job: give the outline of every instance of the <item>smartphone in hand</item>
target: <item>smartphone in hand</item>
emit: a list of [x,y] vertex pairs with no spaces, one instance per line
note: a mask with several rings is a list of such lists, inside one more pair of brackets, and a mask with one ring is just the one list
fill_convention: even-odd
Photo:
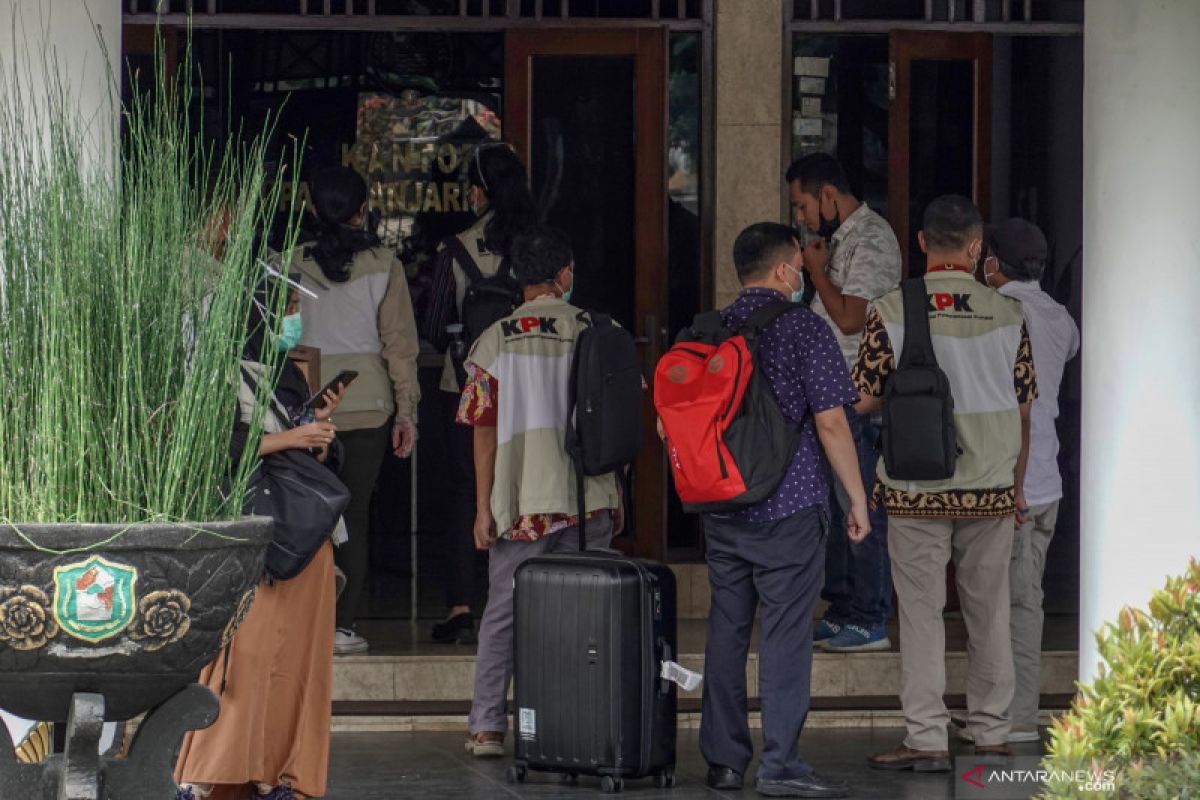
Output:
[[358,372],[353,370],[343,370],[311,397],[305,404],[305,409],[312,410],[322,408],[327,404],[324,396],[327,392],[338,390],[339,385],[342,391],[352,383],[354,379],[358,376]]

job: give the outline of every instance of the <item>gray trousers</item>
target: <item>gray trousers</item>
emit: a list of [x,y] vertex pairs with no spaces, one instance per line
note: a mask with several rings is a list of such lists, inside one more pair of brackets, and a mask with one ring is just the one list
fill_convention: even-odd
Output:
[[1017,531],[1013,545],[1009,571],[1011,590],[1010,625],[1015,678],[1015,690],[1010,710],[1010,718],[1014,726],[1031,726],[1037,724],[1040,693],[1040,660],[1044,617],[1042,584],[1047,550],[1054,533],[1059,507],[1059,500],[1049,504],[1031,507],[1028,521]]
[[894,584],[899,602],[899,625],[902,672],[901,700],[907,728],[906,745],[916,750],[943,751],[948,749],[947,726],[951,719],[944,703],[945,683],[945,630],[943,618],[946,566],[952,557],[955,564],[957,587],[968,635],[968,671],[967,686],[968,726],[977,745],[1005,744],[1010,728],[1007,712],[1013,696],[1013,663],[1009,627],[1009,564],[1014,533],[1012,516],[990,519],[938,519],[889,516],[889,544]]
[[[487,605],[480,626],[473,698],[468,724],[470,733],[507,732],[507,697],[513,670],[513,611],[514,577],[518,566],[530,558],[550,553],[574,552],[578,550],[578,528],[574,526],[532,542],[497,540],[489,552],[489,589]],[[607,547],[612,537],[613,520],[609,513],[601,512],[586,523],[585,531],[589,549]]]

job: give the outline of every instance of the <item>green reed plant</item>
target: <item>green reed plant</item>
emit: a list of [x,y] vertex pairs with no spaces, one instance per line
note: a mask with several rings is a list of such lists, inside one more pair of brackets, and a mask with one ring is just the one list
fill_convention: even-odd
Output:
[[[221,146],[206,146],[189,113],[192,103],[191,52],[186,53],[176,77],[167,76],[160,36],[152,90],[121,109],[124,130],[95,131],[79,116],[71,87],[48,55],[42,62],[0,64],[0,523],[71,522],[209,521],[236,518],[242,511],[262,421],[255,419],[244,459],[231,464],[230,438],[237,408],[240,358],[252,334],[247,330],[265,248],[256,232],[267,229],[285,182],[265,168],[268,131],[246,139],[231,134]],[[281,310],[284,292],[274,289],[267,303]],[[275,360],[268,334],[262,360]]]

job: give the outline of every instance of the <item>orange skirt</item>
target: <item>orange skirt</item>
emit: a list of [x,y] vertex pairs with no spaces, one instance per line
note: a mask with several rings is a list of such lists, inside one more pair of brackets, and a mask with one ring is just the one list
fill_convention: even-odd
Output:
[[[205,730],[193,731],[185,736],[176,770],[177,782],[216,785],[211,800],[246,797],[246,788],[256,783],[273,785],[289,784],[297,792],[309,797],[324,796],[326,789],[330,735],[335,595],[333,545],[327,542],[298,577],[269,585],[261,581],[251,609],[232,640],[227,673],[223,653],[202,670],[199,680],[220,697],[220,712],[216,723]],[[222,673],[226,675],[225,692],[221,694]]]

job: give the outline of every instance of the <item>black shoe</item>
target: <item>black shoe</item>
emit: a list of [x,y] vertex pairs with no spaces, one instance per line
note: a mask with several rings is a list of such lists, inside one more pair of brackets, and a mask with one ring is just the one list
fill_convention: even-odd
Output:
[[720,765],[710,765],[706,778],[706,784],[712,789],[727,791],[740,791],[743,787],[743,778],[742,774],[731,768]]
[[434,625],[432,629],[432,638],[435,643],[451,643],[468,644],[475,643],[476,639],[473,616],[469,611],[457,615],[445,621]]
[[758,780],[756,787],[759,794],[769,797],[828,798],[844,798],[849,796],[849,788],[846,783],[822,778],[813,771],[805,776],[797,778],[781,780]]

